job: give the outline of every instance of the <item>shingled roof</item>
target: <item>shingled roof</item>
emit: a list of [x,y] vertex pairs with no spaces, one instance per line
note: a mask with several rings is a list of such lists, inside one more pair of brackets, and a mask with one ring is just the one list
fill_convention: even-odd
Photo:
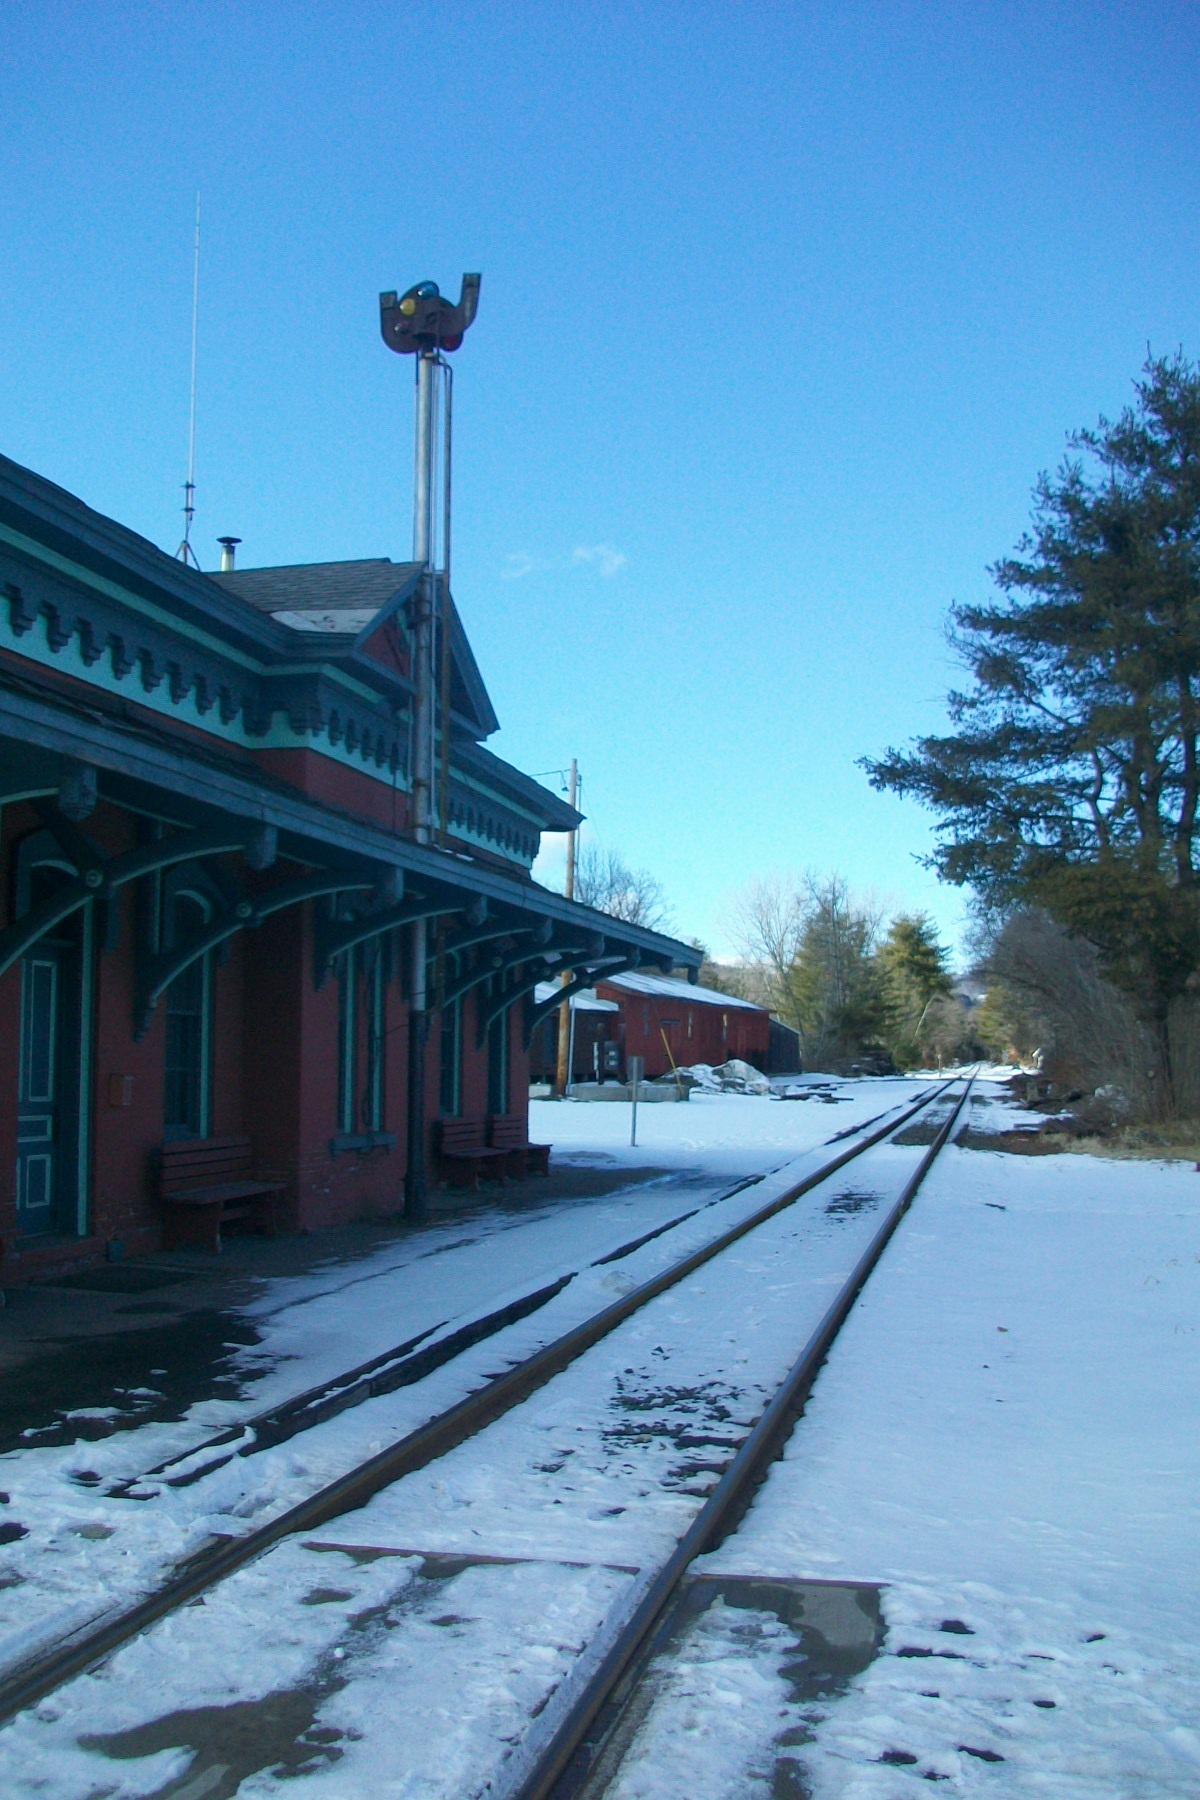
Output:
[[[278,623],[298,633],[312,634],[312,648],[335,653],[360,644],[386,612],[415,589],[423,565],[413,562],[398,563],[383,557],[324,563],[248,568],[213,573],[207,578]],[[492,735],[500,725],[454,604],[451,600],[451,645],[460,696],[455,701],[456,710],[461,700],[481,737]],[[328,640],[342,638],[340,645]]]
[[210,578],[257,609],[296,629],[339,632],[357,635],[401,592],[412,585],[420,571],[419,563],[395,563],[386,557],[325,563],[249,568],[211,574]]

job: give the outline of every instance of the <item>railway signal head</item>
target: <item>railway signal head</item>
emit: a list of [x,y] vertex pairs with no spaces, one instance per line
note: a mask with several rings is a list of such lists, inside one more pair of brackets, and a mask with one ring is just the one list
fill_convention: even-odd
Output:
[[399,297],[395,291],[380,294],[380,320],[382,337],[390,349],[402,354],[426,354],[457,349],[477,310],[481,274],[464,274],[459,302],[455,305],[441,294],[436,283],[429,281],[416,284]]

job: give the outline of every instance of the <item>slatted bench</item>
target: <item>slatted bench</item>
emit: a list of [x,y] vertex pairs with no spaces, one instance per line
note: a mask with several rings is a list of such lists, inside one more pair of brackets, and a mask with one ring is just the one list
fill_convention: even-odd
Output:
[[164,1248],[198,1247],[220,1252],[222,1225],[233,1221],[249,1220],[253,1229],[264,1235],[274,1235],[274,1199],[288,1185],[283,1177],[256,1168],[251,1141],[242,1136],[165,1143],[158,1152],[158,1187],[164,1216]]
[[488,1144],[506,1154],[508,1171],[523,1177],[530,1171],[546,1176],[552,1146],[529,1142],[526,1123],[520,1116],[500,1115],[489,1115],[488,1124]]
[[477,1191],[480,1177],[505,1181],[508,1159],[506,1150],[487,1144],[484,1120],[439,1120],[434,1125],[434,1144],[439,1166],[439,1177],[444,1185],[465,1186]]

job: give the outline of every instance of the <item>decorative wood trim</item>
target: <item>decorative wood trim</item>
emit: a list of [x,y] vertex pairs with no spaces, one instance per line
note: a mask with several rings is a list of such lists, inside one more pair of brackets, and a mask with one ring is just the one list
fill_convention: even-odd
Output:
[[251,898],[241,898],[228,910],[217,915],[206,929],[193,935],[185,943],[147,958],[141,973],[134,1011],[133,1038],[140,1041],[147,1031],[158,1000],[169,985],[194,962],[245,928],[255,928],[275,913],[333,893],[372,888],[375,879],[344,871],[323,871],[296,880]]
[[350,921],[317,920],[314,950],[314,980],[318,990],[323,986],[334,958],[355,946],[405,925],[462,911],[472,904],[465,897],[444,895],[438,898],[416,897],[399,905],[361,914]]

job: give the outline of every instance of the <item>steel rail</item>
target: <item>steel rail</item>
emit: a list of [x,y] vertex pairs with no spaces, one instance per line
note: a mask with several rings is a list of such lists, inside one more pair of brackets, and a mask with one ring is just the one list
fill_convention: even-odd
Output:
[[288,1537],[314,1529],[363,1506],[386,1487],[456,1448],[534,1393],[640,1309],[796,1201],[873,1146],[903,1129],[914,1117],[936,1104],[953,1084],[953,1077],[890,1120],[877,1126],[767,1204],[688,1255],[383,1450],[262,1525],[238,1537],[218,1538],[177,1567],[157,1588],[120,1612],[87,1624],[18,1665],[0,1679],[0,1725],[97,1663],[164,1617],[245,1566]]
[[[164,1486],[189,1486],[237,1458],[259,1454],[358,1405],[425,1378],[470,1348],[545,1306],[583,1271],[621,1260],[677,1226],[779,1172],[775,1169],[742,1180],[712,1199],[698,1204],[552,1281],[447,1332],[445,1320],[351,1368],[227,1427],[140,1473],[115,1479],[104,1490],[104,1497],[144,1501],[157,1495],[135,1491],[156,1482]],[[901,1107],[892,1107],[828,1139],[823,1147],[857,1137]],[[935,1094],[925,1091],[921,1100],[930,1101]]]
[[667,1560],[635,1583],[581,1661],[576,1681],[565,1681],[544,1711],[537,1730],[484,1792],[495,1800],[570,1800],[588,1779],[630,1694],[618,1692],[623,1682],[631,1692],[659,1628],[693,1560],[714,1550],[736,1526],[794,1426],[834,1339],[962,1112],[976,1077],[966,1077],[963,1093],[815,1330],[709,1497]]

